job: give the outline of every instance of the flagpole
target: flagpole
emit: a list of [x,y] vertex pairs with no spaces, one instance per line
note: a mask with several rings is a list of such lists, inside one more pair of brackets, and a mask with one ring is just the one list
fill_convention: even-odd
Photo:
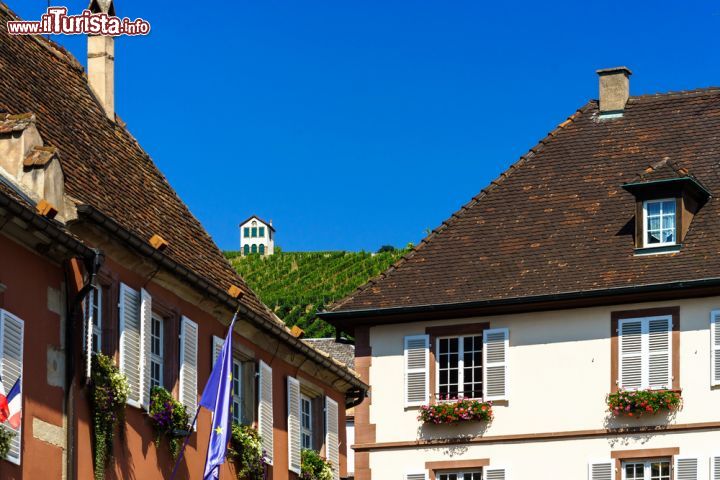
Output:
[[197,420],[201,406],[198,406],[195,415],[191,424],[189,428],[190,429],[186,437],[175,464],[171,475],[170,480],[174,479],[177,472],[178,467],[184,456],[184,451],[188,443],[193,429]]

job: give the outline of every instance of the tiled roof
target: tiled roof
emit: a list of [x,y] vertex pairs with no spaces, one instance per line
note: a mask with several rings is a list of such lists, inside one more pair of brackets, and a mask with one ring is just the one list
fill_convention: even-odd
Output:
[[303,339],[303,341],[317,349],[326,353],[331,357],[348,368],[353,370],[354,366],[355,349],[353,344],[335,341],[337,340],[333,338],[315,338],[311,339]]
[[28,112],[34,114],[39,132],[46,144],[57,147],[66,183],[65,192],[81,204],[91,205],[135,235],[147,241],[155,234],[161,235],[170,244],[164,252],[169,258],[204,278],[224,293],[232,283],[239,286],[244,294],[242,301],[250,310],[263,317],[278,322],[277,317],[268,310],[231,267],[205,230],[180,199],[145,151],[123,125],[108,120],[89,87],[86,75],[77,61],[61,47],[43,37],[33,36],[10,36],[6,29],[6,22],[17,17],[0,1],[0,113],[0,133],[24,128],[32,119]]
[[621,186],[643,178],[648,180],[692,174],[710,193],[720,193],[720,89],[710,88],[693,91],[631,97],[622,118],[599,119],[597,101],[590,101],[427,237],[409,254],[386,272],[331,308],[332,312],[343,312],[434,305],[447,305],[502,300],[689,281],[720,277],[720,205],[712,197],[694,218],[679,252],[660,255],[634,255],[634,197]]

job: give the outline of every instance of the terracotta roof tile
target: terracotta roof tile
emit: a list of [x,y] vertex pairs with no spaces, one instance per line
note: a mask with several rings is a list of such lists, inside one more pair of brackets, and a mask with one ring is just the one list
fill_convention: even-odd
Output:
[[708,88],[693,91],[631,97],[622,118],[601,121],[595,100],[588,103],[446,221],[394,266],[331,308],[335,312],[485,301],[685,281],[717,277],[720,270],[720,240],[710,233],[720,230],[720,204],[712,197],[694,218],[679,253],[643,256],[634,255],[633,223],[635,198],[621,186],[642,177],[649,180],[690,174],[714,193],[720,189],[720,89]]

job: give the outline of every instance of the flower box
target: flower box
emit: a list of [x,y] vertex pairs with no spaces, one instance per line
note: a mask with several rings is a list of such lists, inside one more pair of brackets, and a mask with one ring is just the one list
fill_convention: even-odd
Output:
[[452,424],[461,422],[478,421],[489,421],[493,418],[492,406],[492,402],[485,402],[477,400],[470,400],[463,399],[447,402],[444,401],[429,405],[422,406],[417,419],[426,423],[435,424]]
[[682,401],[681,392],[677,390],[643,390],[635,391],[621,390],[607,395],[607,401],[608,409],[613,416],[618,417],[623,416],[634,417],[638,417],[645,414],[655,414],[662,411],[672,412],[678,410],[682,407]]

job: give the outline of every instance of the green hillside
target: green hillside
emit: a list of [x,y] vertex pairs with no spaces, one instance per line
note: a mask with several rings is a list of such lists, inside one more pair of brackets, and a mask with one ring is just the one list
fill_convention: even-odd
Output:
[[305,331],[307,337],[326,337],[334,335],[334,330],[326,323],[315,316],[315,312],[344,297],[366,282],[384,271],[409,250],[405,249],[379,253],[334,251],[330,252],[280,252],[270,256],[251,255],[244,257],[237,252],[224,253],[233,266],[249,285],[272,310],[290,326],[297,325]]

